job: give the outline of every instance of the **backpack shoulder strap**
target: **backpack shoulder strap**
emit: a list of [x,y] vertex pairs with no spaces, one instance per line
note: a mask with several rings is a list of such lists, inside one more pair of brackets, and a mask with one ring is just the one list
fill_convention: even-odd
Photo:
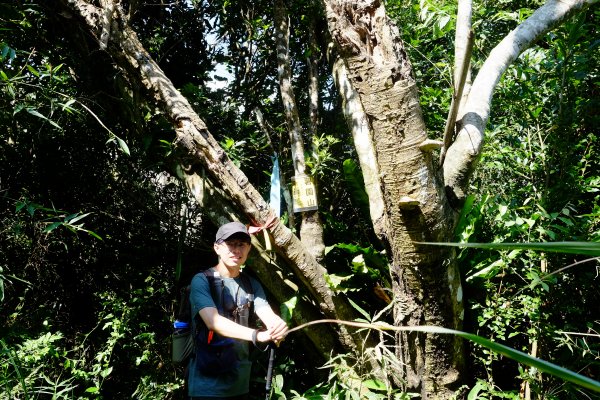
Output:
[[253,307],[255,296],[254,289],[252,285],[251,281],[248,275],[241,271],[240,274],[241,282],[244,290],[248,296],[248,302],[250,303],[251,311],[253,311]]
[[240,271],[240,275],[241,281],[243,288],[247,295],[250,323],[252,325],[254,325],[256,321],[255,314],[255,310],[254,305],[255,295],[253,286],[249,276],[242,271]]
[[219,286],[221,286],[221,298],[223,295],[223,287],[224,283],[219,273],[212,268],[202,271],[208,281],[211,293],[211,296],[217,307],[219,314],[223,315],[222,305],[223,301],[217,301],[219,294]]

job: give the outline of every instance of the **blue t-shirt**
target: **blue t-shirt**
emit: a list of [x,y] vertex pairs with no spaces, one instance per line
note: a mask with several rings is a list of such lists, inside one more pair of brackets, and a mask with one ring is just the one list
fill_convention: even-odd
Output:
[[[209,376],[202,374],[196,367],[196,359],[192,356],[189,366],[188,384],[189,390],[187,394],[191,397],[223,397],[236,396],[248,393],[251,363],[248,359],[249,355],[249,346],[247,341],[236,340],[235,346],[238,359],[238,364],[236,369],[219,375]],[[194,276],[191,284],[190,299],[192,315],[196,315],[202,308],[211,307],[219,309],[230,309],[235,305],[236,299],[239,306],[247,303],[247,294],[244,289],[241,277],[231,278],[215,277],[215,283],[219,286],[219,281],[222,280],[224,289],[222,295],[220,286],[215,293],[217,298],[213,299],[209,283],[204,273],[199,273]],[[254,310],[259,310],[264,307],[269,307],[266,297],[261,285],[254,279],[246,274],[250,281],[254,292]],[[195,319],[193,319],[192,333],[196,331]]]

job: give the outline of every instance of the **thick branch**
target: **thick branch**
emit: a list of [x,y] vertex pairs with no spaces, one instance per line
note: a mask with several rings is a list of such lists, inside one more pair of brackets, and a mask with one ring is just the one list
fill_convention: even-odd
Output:
[[532,46],[540,37],[583,8],[599,0],[549,0],[525,21],[507,35],[492,51],[480,70],[472,86],[463,111],[462,128],[459,132],[456,140],[448,150],[444,167],[444,179],[448,194],[459,203],[464,199],[469,179],[479,158],[484,138],[484,130],[489,117],[492,95],[502,75],[524,50]]
[[443,139],[443,147],[440,156],[439,164],[443,165],[446,153],[454,136],[457,117],[464,89],[469,71],[470,60],[472,52],[474,40],[472,31],[470,31],[466,37],[467,43],[463,54],[457,59],[461,63],[455,65],[455,69],[452,101],[450,107],[445,127]]
[[337,58],[333,65],[333,76],[342,100],[344,114],[351,130],[355,147],[362,172],[366,191],[369,199],[371,220],[374,226],[380,226],[374,230],[380,233],[384,228],[384,203],[379,178],[380,174],[376,160],[376,153],[370,130],[368,118],[363,108],[359,95],[349,80],[346,67],[344,62],[341,58]]
[[[459,80],[459,66],[464,64],[464,58],[466,55],[466,48],[468,45],[468,37],[473,36],[472,27],[472,0],[459,0],[458,2],[455,41],[454,82]],[[466,98],[470,91],[471,81],[471,72],[470,63],[466,65],[468,67],[465,84],[459,104],[457,118],[460,119],[461,115],[460,111]]]

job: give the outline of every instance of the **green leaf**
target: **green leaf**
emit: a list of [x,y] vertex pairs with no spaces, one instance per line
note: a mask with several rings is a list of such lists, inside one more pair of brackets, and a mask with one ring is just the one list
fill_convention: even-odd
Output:
[[471,281],[475,278],[491,279],[497,275],[502,269],[506,264],[503,258],[495,261],[486,267],[473,273],[468,275],[466,278],[467,281]]
[[72,215],[66,218],[65,217],[65,222],[67,222],[71,224],[73,224],[91,214],[91,212],[89,213],[82,214],[78,216],[79,213],[72,214]]
[[484,389],[485,389],[486,386],[484,382],[480,381],[478,381],[475,385],[470,391],[468,395],[467,400],[476,400],[480,397],[478,397],[480,391]]
[[364,386],[371,390],[387,391],[387,389],[386,385],[382,382],[378,380],[374,380],[370,379],[363,382]]
[[32,115],[33,115],[47,121],[48,122],[60,130],[62,130],[62,127],[55,122],[40,113],[36,110],[32,108],[26,108],[26,111]]
[[293,317],[293,313],[296,306],[298,300],[298,296],[294,296],[287,301],[282,304],[281,303],[280,309],[282,317],[286,322],[291,322]]
[[37,77],[39,77],[39,72],[34,68],[30,65],[28,63],[27,68],[31,73]]
[[98,387],[90,387],[86,389],[85,392],[90,393],[96,393],[100,390],[99,389]]
[[49,233],[58,227],[64,224],[62,223],[64,222],[54,222],[46,227],[43,231],[45,233]]
[[8,45],[4,44],[3,44],[1,53],[0,60],[4,60],[8,54],[10,50],[10,47]]
[[461,332],[457,335],[481,345],[521,363],[535,368],[542,372],[548,373],[567,381],[577,384],[581,386],[595,391],[600,393],[600,382],[594,380],[564,368],[543,360],[535,358],[527,354],[509,347],[479,336],[467,333]]
[[75,99],[71,99],[65,103],[59,103],[59,105],[61,105],[63,111],[71,112],[76,111],[77,111],[75,108],[71,107],[76,101]]
[[96,238],[96,239],[103,240],[103,238],[93,231],[89,230],[83,230],[87,233],[92,236]]
[[[420,332],[434,334],[448,334],[458,336],[478,344],[499,354],[503,355],[520,363],[535,368],[541,372],[548,373],[557,377],[563,380],[568,381],[597,392],[600,392],[600,382],[549,362],[531,356],[525,353],[476,335],[464,332],[437,326],[395,326],[385,323],[365,323],[335,320],[335,323],[351,325],[355,327],[375,329],[383,331],[403,331]],[[331,320],[317,320],[303,325],[290,330],[290,333],[297,329],[320,323],[331,323]],[[368,317],[367,313],[350,300],[351,304],[359,311]],[[476,394],[471,398],[475,399]]]
[[352,306],[354,308],[358,311],[364,316],[366,320],[370,321],[371,320],[371,316],[363,309],[357,304],[349,298],[348,299],[348,300]]
[[440,327],[430,326],[420,326],[418,327],[395,327],[395,330],[410,330],[430,333],[453,334],[485,347],[497,353],[505,356],[518,362],[535,368],[541,372],[548,373],[561,379],[600,393],[600,382],[582,375],[544,360],[533,357],[527,354],[504,345],[497,343],[485,338],[472,334]]
[[13,115],[15,115],[19,112],[25,108],[25,104],[23,103],[18,103],[14,106]]
[[111,367],[104,369],[100,374],[102,378],[106,378],[112,372],[113,368],[114,367]]
[[118,137],[116,137],[116,138],[121,149],[126,155],[130,156],[130,152],[128,147],[125,141]]

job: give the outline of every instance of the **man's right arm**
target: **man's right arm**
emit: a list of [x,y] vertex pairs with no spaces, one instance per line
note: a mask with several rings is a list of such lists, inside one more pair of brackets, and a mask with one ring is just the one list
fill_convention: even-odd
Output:
[[[204,307],[199,312],[200,316],[209,330],[213,330],[222,336],[248,341],[252,341],[254,332],[255,330],[236,323],[220,315],[215,307]],[[257,333],[256,340],[259,342],[267,342],[272,340],[270,333],[267,331],[261,331]]]

